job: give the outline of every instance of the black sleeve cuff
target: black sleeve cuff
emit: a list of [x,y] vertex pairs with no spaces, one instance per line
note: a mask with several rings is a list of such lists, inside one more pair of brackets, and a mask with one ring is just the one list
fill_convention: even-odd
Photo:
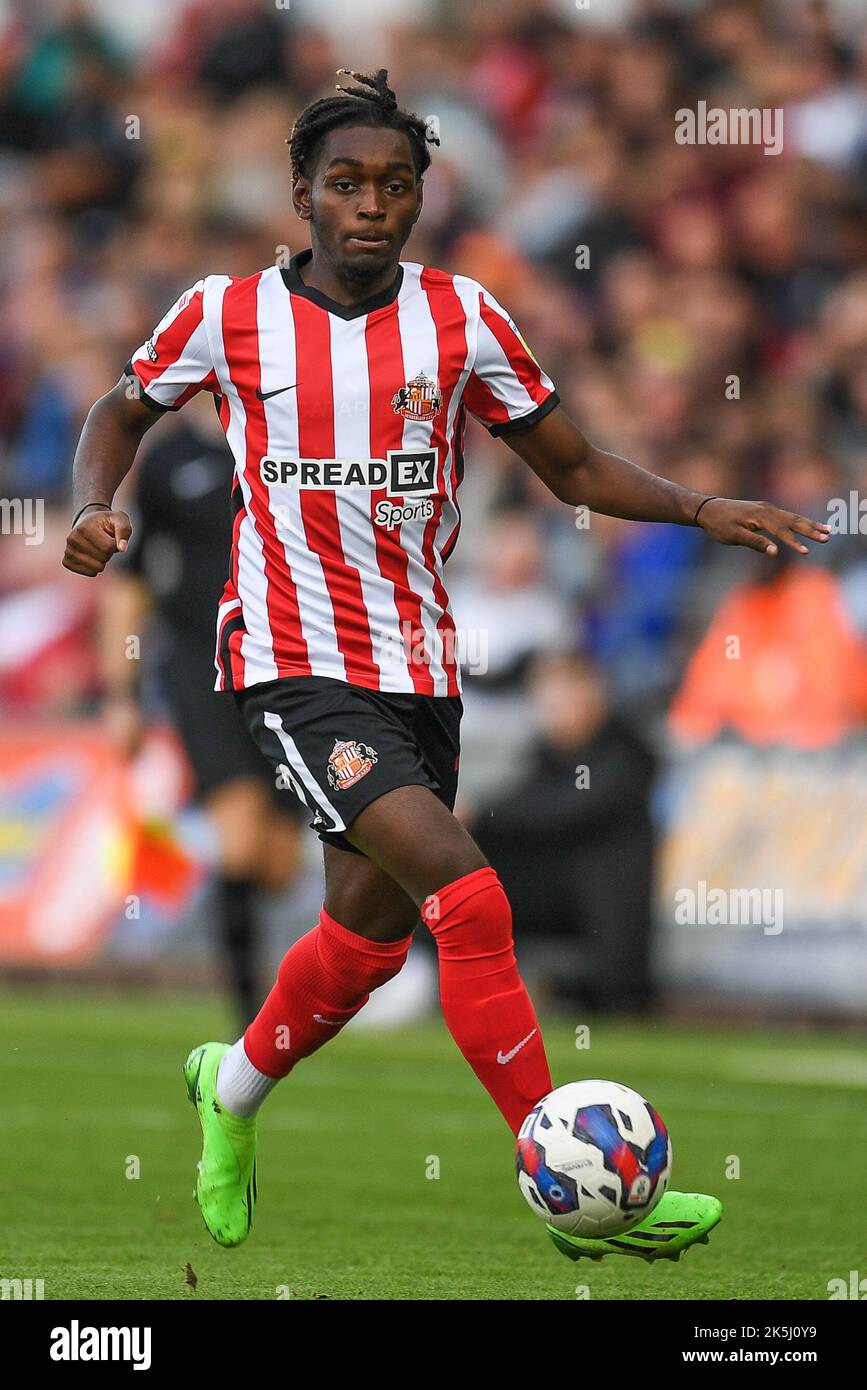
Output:
[[164,405],[153,398],[145,391],[137,374],[134,369],[130,358],[123,369],[124,374],[134,380],[138,385],[139,399],[148,407],[160,414],[178,409],[178,407]]
[[491,435],[496,437],[509,436],[530,429],[542,420],[560,403],[560,398],[556,390],[552,390],[546,399],[538,406],[528,414],[516,419],[487,426]]

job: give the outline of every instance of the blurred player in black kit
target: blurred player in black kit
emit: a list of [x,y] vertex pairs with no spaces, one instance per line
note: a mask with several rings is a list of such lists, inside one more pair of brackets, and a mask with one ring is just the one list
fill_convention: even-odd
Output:
[[134,480],[133,508],[138,520],[132,541],[107,586],[100,643],[106,692],[104,719],[128,756],[137,749],[147,721],[139,687],[140,661],[126,659],[125,641],[156,619],[155,672],[193,770],[195,798],[213,821],[218,845],[219,871],[216,885],[218,946],[239,1019],[245,1028],[258,1010],[264,993],[259,986],[256,904],[257,890],[279,891],[292,883],[300,859],[300,811],[293,795],[276,785],[274,776],[254,744],[233,701],[220,698],[214,690],[213,611],[223,586],[231,541],[229,496],[234,462],[210,399],[195,400],[141,455]]

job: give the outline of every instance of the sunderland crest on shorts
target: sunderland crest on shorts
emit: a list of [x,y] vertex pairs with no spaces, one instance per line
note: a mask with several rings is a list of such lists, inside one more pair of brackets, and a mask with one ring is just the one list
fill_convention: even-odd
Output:
[[333,790],[345,790],[357,783],[367,773],[378,760],[378,754],[372,747],[356,740],[336,740],[332,751],[328,758],[327,773],[328,782]]
[[392,398],[391,404],[394,411],[411,420],[428,420],[434,418],[442,408],[442,393],[437,383],[426,376],[422,371],[417,376],[398,389]]

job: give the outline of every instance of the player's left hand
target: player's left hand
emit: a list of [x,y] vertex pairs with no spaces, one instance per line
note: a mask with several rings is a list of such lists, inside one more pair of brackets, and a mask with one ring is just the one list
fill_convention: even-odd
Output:
[[825,543],[830,537],[830,526],[787,511],[764,502],[734,500],[719,497],[710,499],[702,506],[697,523],[717,542],[727,545],[743,545],[775,557],[779,552],[778,540],[799,553],[808,553],[808,548],[799,537]]

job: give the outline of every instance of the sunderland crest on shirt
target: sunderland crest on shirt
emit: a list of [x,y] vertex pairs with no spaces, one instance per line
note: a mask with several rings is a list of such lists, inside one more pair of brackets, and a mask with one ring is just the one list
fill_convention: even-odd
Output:
[[328,783],[334,791],[345,790],[356,784],[363,776],[367,774],[378,760],[378,754],[372,747],[356,740],[336,740],[332,751],[328,758],[327,773]]
[[394,411],[411,420],[428,420],[433,418],[442,410],[442,393],[436,381],[432,380],[422,371],[398,390],[392,398],[391,404]]

